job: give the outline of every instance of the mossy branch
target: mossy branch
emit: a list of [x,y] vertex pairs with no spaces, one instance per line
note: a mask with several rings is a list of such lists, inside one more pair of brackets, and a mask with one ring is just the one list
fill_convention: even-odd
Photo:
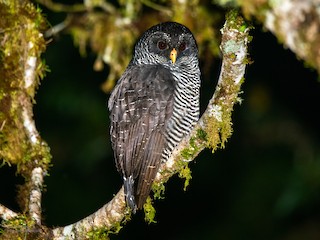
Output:
[[269,8],[262,16],[265,16],[262,20],[265,27],[273,33],[277,38],[282,43],[297,55],[297,57],[302,59],[310,66],[316,69],[320,74],[320,20],[319,1],[317,0],[302,1],[292,0],[284,0],[282,1],[270,1]]
[[[0,208],[0,216],[6,221],[5,226],[10,226],[11,229],[18,227],[22,220],[26,223],[30,231],[41,226],[42,211],[41,206],[41,202],[43,183],[43,178],[47,171],[51,158],[50,152],[48,146],[41,138],[36,128],[33,118],[33,110],[34,96],[39,83],[40,79],[44,74],[44,66],[41,60],[41,55],[45,48],[45,42],[41,30],[44,26],[45,22],[41,14],[40,10],[28,1],[13,0],[0,2],[0,14],[2,17],[0,21],[0,25],[3,32],[0,36],[1,51],[0,72],[1,79],[0,84],[0,158],[4,164],[13,165],[17,165],[17,173],[24,177],[25,183],[19,187],[18,198],[23,214],[17,214],[1,205]],[[12,235],[10,231],[3,234],[9,239],[18,239],[17,236],[24,236],[21,232],[16,235]]]
[[[194,159],[204,148],[209,147],[213,150],[223,146],[231,135],[232,131],[231,115],[234,105],[239,102],[239,98],[240,88],[244,78],[245,68],[248,62],[247,57],[247,45],[250,39],[249,32],[250,27],[248,27],[240,16],[234,10],[227,15],[226,23],[221,31],[222,35],[221,50],[223,58],[220,77],[213,97],[210,101],[207,109],[189,136],[186,137],[175,149],[168,161],[162,165],[154,183],[154,189],[161,189],[163,192],[163,184],[174,174],[180,172],[185,169],[188,163]],[[53,233],[54,239],[83,239],[88,237],[88,232],[92,236],[101,234],[101,228],[106,233],[119,229],[122,221],[127,220],[130,215],[125,203],[125,197],[122,187],[112,200],[96,212],[89,216],[73,224],[63,227],[53,229]],[[147,217],[151,222],[154,220]]]
[[249,32],[250,28],[238,14],[236,11],[232,11],[227,14],[227,18],[224,26],[221,30],[222,36],[220,47],[223,59],[219,79],[213,96],[209,102],[206,110],[190,134],[176,147],[168,161],[162,165],[154,183],[161,184],[165,182],[174,174],[181,171],[187,163],[193,160],[203,149],[207,147],[211,148],[213,152],[220,147],[224,148],[227,140],[232,135],[232,125],[231,116],[234,105],[240,101],[239,95],[242,82],[243,83],[246,65],[248,64],[247,51],[247,46],[250,40]]
[[310,66],[315,69],[320,73],[320,21],[319,0],[310,0],[306,1],[296,0],[283,0],[279,1],[267,0],[248,0],[244,1],[226,0],[214,0],[215,3],[221,6],[228,6],[240,7],[247,18],[253,18],[260,22],[264,27],[275,35],[278,41],[295,53],[298,58],[304,60],[308,66]]

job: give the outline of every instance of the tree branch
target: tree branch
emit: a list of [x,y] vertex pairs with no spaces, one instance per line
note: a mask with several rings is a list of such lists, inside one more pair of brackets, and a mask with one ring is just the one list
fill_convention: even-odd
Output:
[[110,231],[114,229],[120,228],[120,224],[128,213],[128,209],[126,207],[124,192],[123,187],[122,187],[112,200],[106,204],[96,212],[81,220],[73,224],[64,227],[60,227],[53,229],[53,239],[57,240],[68,239],[84,239],[93,234],[96,230],[97,232],[101,229],[106,229]]
[[[34,163],[34,167],[31,171],[30,186],[30,191],[28,205],[28,211],[31,218],[35,221],[37,225],[41,226],[41,205],[42,193],[43,177],[44,171],[42,166],[36,166],[42,162],[35,158]],[[40,136],[36,128],[33,118],[32,103],[28,96],[22,96],[20,104],[23,106],[22,111],[22,119],[26,134],[29,141],[32,147],[36,148],[40,143]],[[25,92],[27,92],[29,88],[33,89],[37,84],[37,74],[36,69],[39,59],[35,56],[34,49],[35,42],[30,39],[27,46],[26,56],[24,71],[24,84]],[[33,26],[27,24],[27,28],[32,28]]]
[[[221,50],[223,57],[221,72],[216,90],[213,97],[210,101],[207,109],[190,135],[185,138],[175,149],[168,161],[162,165],[154,183],[155,186],[161,185],[169,179],[169,177],[185,168],[187,163],[193,160],[205,147],[209,146],[214,150],[218,147],[224,147],[225,142],[232,132],[231,113],[235,103],[239,102],[238,96],[244,75],[247,62],[247,45],[249,41],[249,28],[238,14],[233,11],[227,15],[226,23],[221,31],[222,35]],[[128,212],[126,205],[123,187],[112,200],[96,212],[89,216],[73,224],[63,227],[53,229],[53,233],[54,239],[82,239],[96,233],[100,230],[109,231],[113,229],[118,229]]]
[[245,68],[248,62],[247,57],[247,45],[249,41],[249,32],[250,28],[246,26],[242,18],[237,16],[235,12],[230,12],[224,26],[221,30],[222,36],[220,47],[223,59],[218,82],[215,92],[208,105],[207,108],[197,124],[192,131],[174,150],[171,156],[167,162],[161,166],[160,170],[156,178],[156,183],[164,182],[175,173],[181,170],[181,161],[186,162],[192,161],[205,147],[209,147],[215,150],[220,146],[224,148],[224,144],[231,135],[232,131],[231,114],[234,104],[240,101],[238,97],[239,91],[244,78]]
[[278,1],[258,0],[236,1],[215,0],[215,2],[221,6],[232,5],[235,7],[241,7],[244,14],[249,18],[253,17],[261,22],[265,28],[272,32],[276,37],[278,41],[297,55],[297,57],[305,61],[310,66],[316,69],[320,74],[320,21],[319,0],[309,0],[305,1],[297,0],[286,0]]
[[0,204],[0,218],[6,221],[14,218],[18,216],[19,215],[15,212],[4,206],[5,205]]
[[[45,48],[45,42],[43,36],[40,30],[44,25],[44,20],[39,10],[27,1],[20,1],[14,0],[0,3],[1,13],[6,20],[2,22],[1,28],[4,29],[4,34],[0,38],[0,42],[2,51],[0,67],[1,77],[0,105],[1,109],[0,121],[2,122],[1,127],[0,158],[9,163],[17,165],[17,172],[23,176],[25,180],[25,184],[19,187],[19,192],[18,197],[21,209],[26,214],[10,214],[11,218],[22,217],[31,224],[28,227],[41,226],[41,198],[42,194],[43,178],[46,173],[51,157],[46,143],[41,138],[36,128],[33,116],[33,106],[35,93],[40,81],[40,76],[43,76],[43,65],[40,57]],[[1,206],[0,211],[1,216],[9,211],[5,208]]]
[[31,217],[40,227],[41,223],[41,214],[42,210],[41,208],[42,190],[43,182],[44,172],[42,167],[37,167],[32,170],[31,177],[31,183],[32,185],[29,200],[29,206],[28,206],[30,218]]
[[51,0],[35,0],[39,3],[45,6],[49,9],[56,12],[65,12],[72,13],[82,12],[93,9],[95,7],[99,7],[106,12],[112,14],[110,13],[115,13],[116,10],[114,6],[110,3],[104,0],[94,1],[90,0],[84,1],[84,4],[76,4],[68,5],[60,3],[55,2]]
[[304,60],[313,67],[320,73],[320,21],[319,0],[310,0],[306,1],[294,0],[284,0],[282,1],[272,1],[271,8],[265,13],[265,26],[274,34],[292,51],[296,53],[298,57]]

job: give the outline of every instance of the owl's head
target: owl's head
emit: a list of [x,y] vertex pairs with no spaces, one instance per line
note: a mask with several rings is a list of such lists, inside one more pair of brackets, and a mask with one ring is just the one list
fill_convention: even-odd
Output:
[[198,51],[196,41],[194,37],[189,29],[183,25],[175,22],[164,22],[166,23],[161,23],[152,27],[145,32],[137,43],[135,47],[134,56],[133,61],[137,64],[162,64],[171,68],[174,65],[179,66],[180,64],[184,64],[191,61],[197,61],[198,57]]

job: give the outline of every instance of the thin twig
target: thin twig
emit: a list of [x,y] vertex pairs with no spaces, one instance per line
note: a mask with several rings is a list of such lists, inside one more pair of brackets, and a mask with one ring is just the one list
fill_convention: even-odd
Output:
[[53,2],[52,0],[37,0],[37,2],[38,2],[46,7],[51,10],[57,12],[61,12],[74,13],[87,11],[95,7],[99,7],[106,12],[112,14],[110,13],[115,13],[116,9],[113,5],[105,1],[85,1],[84,0],[85,4],[76,4],[68,5],[60,3]]
[[151,1],[147,0],[141,0],[142,3],[147,6],[153,9],[166,14],[170,16],[173,13],[171,9],[167,7],[163,6]]
[[41,203],[42,191],[43,179],[44,173],[43,175],[43,170],[41,167],[37,167],[32,170],[32,173],[31,180],[33,187],[30,192],[29,203],[29,213],[31,218],[40,226],[41,224]]
[[67,17],[63,22],[59,23],[45,31],[44,36],[45,38],[49,38],[54,36],[61,32],[62,31],[67,28],[70,22],[69,18]]
[[68,13],[75,12],[82,12],[87,10],[87,7],[83,4],[75,4],[69,5],[58,3],[56,3],[50,0],[37,0],[37,2],[43,5],[49,9],[56,12],[70,12]]

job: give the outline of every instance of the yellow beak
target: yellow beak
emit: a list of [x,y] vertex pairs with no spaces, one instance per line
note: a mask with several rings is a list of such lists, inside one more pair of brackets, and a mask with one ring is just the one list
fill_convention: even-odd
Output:
[[171,58],[173,65],[176,61],[177,55],[177,51],[175,49],[174,47],[170,53],[170,60]]

